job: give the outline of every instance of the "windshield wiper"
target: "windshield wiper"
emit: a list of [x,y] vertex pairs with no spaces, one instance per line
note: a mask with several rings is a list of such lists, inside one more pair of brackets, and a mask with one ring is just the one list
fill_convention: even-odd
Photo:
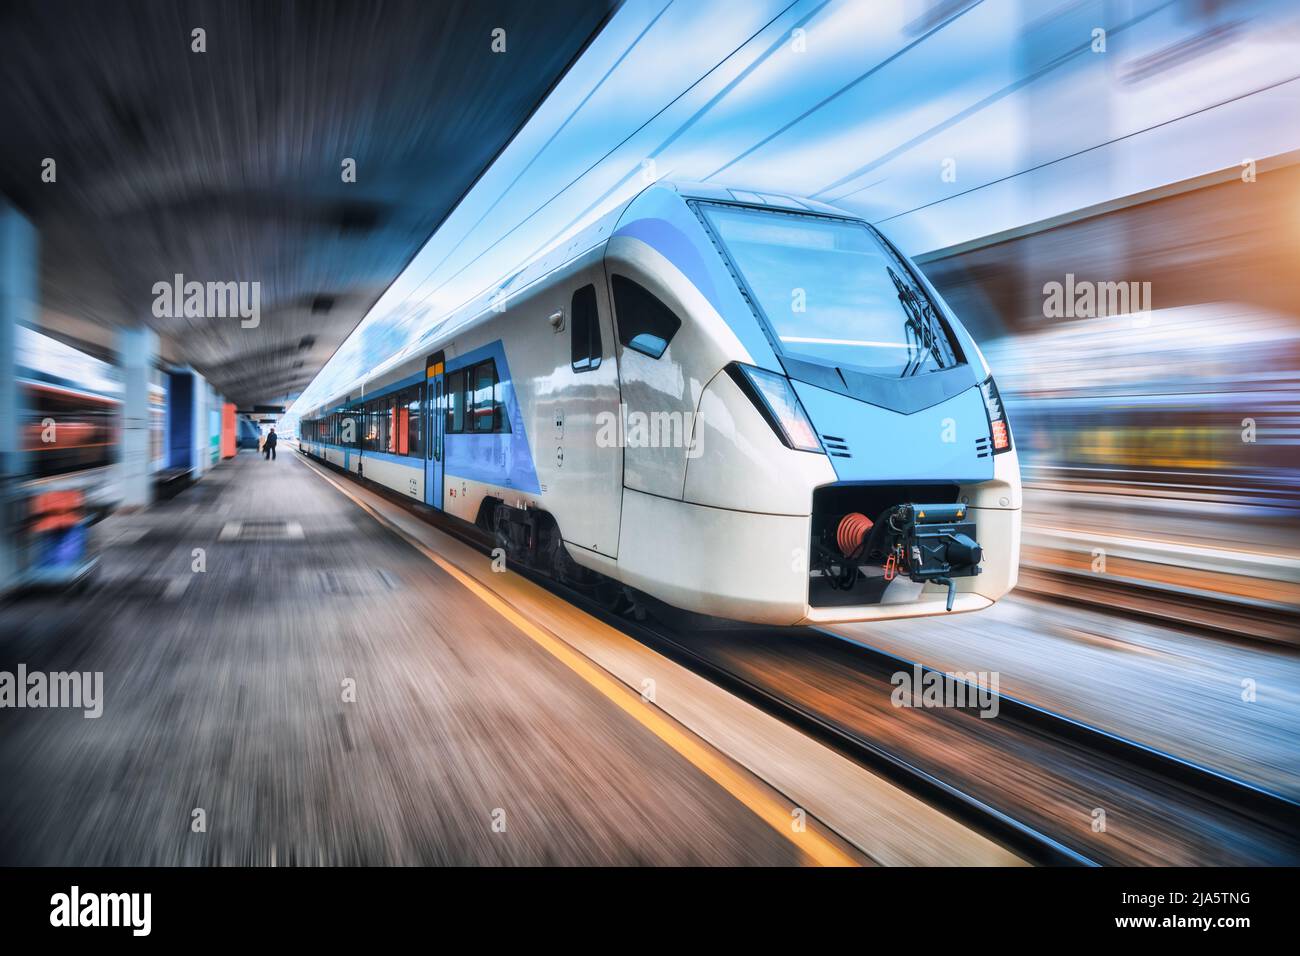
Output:
[[903,280],[893,267],[885,266],[897,290],[898,297],[907,314],[909,326],[913,327],[921,347],[915,358],[910,358],[899,377],[904,377],[918,373],[927,353],[933,356],[940,369],[948,368],[939,344],[944,334],[928,298],[911,284]]

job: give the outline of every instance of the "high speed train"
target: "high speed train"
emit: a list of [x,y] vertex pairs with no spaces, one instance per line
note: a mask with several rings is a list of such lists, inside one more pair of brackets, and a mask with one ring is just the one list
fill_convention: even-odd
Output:
[[1017,581],[1022,501],[1016,450],[996,384],[976,343],[923,275],[872,225],[832,206],[789,196],[661,180],[429,329],[421,339],[301,419],[299,451],[491,532],[509,559],[628,605],[641,596],[704,616],[775,625],[890,619],[986,608]]

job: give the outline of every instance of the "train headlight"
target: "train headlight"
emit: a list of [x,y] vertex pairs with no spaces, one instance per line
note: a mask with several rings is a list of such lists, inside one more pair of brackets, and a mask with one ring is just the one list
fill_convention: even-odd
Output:
[[993,377],[989,375],[980,386],[988,418],[994,455],[1011,449],[1011,435],[1002,401]]
[[821,443],[790,382],[785,376],[750,366],[734,363],[727,368],[731,376],[756,406],[785,445],[796,450],[823,453]]

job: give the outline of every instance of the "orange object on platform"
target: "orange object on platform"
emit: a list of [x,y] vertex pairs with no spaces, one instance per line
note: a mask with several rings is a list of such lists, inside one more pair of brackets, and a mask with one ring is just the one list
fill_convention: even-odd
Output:
[[81,509],[85,499],[83,493],[77,489],[42,492],[31,498],[31,514],[37,519],[32,526],[34,533],[73,527],[82,520]]
[[83,493],[78,489],[60,490],[43,492],[31,497],[31,512],[35,515],[74,511],[82,506],[84,499]]
[[225,403],[222,407],[220,442],[220,453],[222,458],[233,458],[236,453],[236,437],[237,433],[236,410],[236,405],[231,403]]

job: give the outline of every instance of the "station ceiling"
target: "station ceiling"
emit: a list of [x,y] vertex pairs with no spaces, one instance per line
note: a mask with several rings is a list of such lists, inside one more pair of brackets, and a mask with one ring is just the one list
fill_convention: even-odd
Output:
[[[287,404],[305,387],[524,122],[602,26],[616,0],[331,2],[148,0],[6,2],[0,10],[0,192],[40,229],[41,327],[67,341],[106,357],[118,326],[142,322],[159,331],[164,359],[193,365],[242,408],[254,403]],[[246,305],[260,304],[256,328],[237,316],[157,317],[155,284],[186,281],[246,283]],[[355,160],[355,182],[344,182],[344,161]],[[195,52],[195,29],[203,29],[205,52]]]

